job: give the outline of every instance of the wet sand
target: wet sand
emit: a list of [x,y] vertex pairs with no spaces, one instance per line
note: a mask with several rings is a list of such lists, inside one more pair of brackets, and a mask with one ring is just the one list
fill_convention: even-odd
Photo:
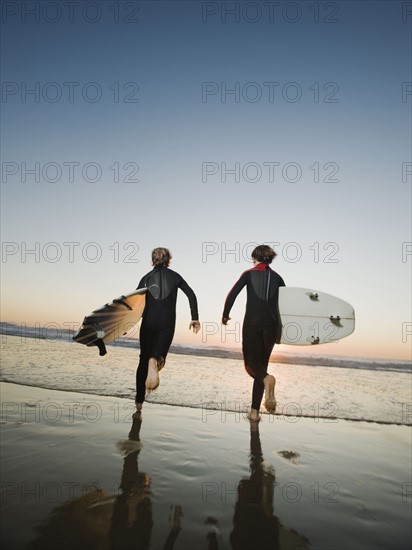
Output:
[[298,548],[356,550],[409,549],[412,542],[409,522],[412,502],[411,459],[411,427],[329,419],[265,416],[258,426],[247,421],[242,413],[146,403],[142,418],[132,419],[133,403],[127,399],[89,395],[2,383],[1,464],[1,545],[7,549],[97,549],[252,550]]

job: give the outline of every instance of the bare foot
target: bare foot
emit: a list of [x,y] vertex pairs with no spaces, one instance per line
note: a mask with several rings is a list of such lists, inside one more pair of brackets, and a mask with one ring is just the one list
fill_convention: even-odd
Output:
[[147,391],[152,391],[158,387],[160,382],[159,377],[159,372],[158,363],[156,358],[150,358],[148,365],[148,372],[145,385]]
[[261,419],[261,418],[258,411],[255,409],[251,409],[247,416],[247,418],[251,421],[255,422],[259,422]]
[[276,381],[275,377],[271,375],[267,375],[264,380],[265,392],[265,403],[264,403],[266,410],[270,413],[274,414],[276,410],[275,387]]
[[165,364],[165,360],[164,358],[160,356],[157,361],[158,370],[159,372],[161,371]]

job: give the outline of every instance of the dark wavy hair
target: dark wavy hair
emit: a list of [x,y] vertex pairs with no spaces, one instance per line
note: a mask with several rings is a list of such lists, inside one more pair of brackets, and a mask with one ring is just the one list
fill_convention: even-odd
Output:
[[266,264],[270,264],[277,255],[277,254],[270,246],[264,245],[258,245],[253,251],[251,255],[252,259],[254,259],[259,262],[265,263]]
[[172,258],[172,256],[170,252],[167,248],[161,247],[159,247],[152,250],[152,265],[155,266],[160,265],[169,266],[170,261]]

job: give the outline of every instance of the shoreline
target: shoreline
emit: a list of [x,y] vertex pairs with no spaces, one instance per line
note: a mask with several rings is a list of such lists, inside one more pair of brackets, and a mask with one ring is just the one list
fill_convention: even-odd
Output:
[[406,550],[412,541],[409,514],[412,498],[410,428],[349,421],[332,423],[301,418],[293,424],[278,416],[271,421],[265,416],[257,426],[234,413],[145,403],[141,421],[133,421],[130,400],[1,383],[2,413],[2,542],[7,549],[84,548],[100,550],[115,548],[161,549],[167,544],[176,550],[192,550],[197,547],[238,550],[241,541],[259,540],[252,548],[265,548],[265,532],[278,550],[310,548],[314,550],[377,550]]
[[[309,419],[318,422],[335,422],[342,421],[347,422],[375,424],[385,426],[399,426],[412,427],[412,414],[408,414],[407,417],[411,417],[410,421],[401,422],[377,420],[361,418],[346,418],[341,416],[319,415],[308,415],[303,413],[297,414],[289,414],[286,412],[281,412],[267,413],[264,409],[259,412],[263,417],[267,417],[271,423],[275,418],[292,419],[287,421],[293,423],[302,419]],[[8,384],[30,388],[35,388],[58,392],[64,392],[82,395],[125,400],[134,403],[127,395],[97,394],[90,391],[84,391],[54,388],[20,382],[4,380],[0,380],[0,384]],[[205,403],[201,406],[185,405],[174,403],[163,402],[157,399],[155,402],[146,401],[146,405],[151,405],[175,407],[186,409],[216,411],[223,413],[231,413],[241,415],[245,421],[247,417],[247,409],[241,410],[238,408],[223,408],[221,403],[219,407],[203,407],[203,405],[212,405],[212,403]]]

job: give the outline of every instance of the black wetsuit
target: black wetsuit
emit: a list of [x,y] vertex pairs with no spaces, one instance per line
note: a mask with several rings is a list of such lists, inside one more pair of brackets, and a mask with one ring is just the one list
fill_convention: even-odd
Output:
[[146,304],[143,314],[143,318],[140,330],[140,359],[136,375],[136,402],[143,403],[145,395],[145,385],[148,369],[148,363],[151,356],[161,361],[165,360],[174,336],[176,317],[176,309],[177,293],[179,288],[185,293],[189,300],[192,320],[198,320],[197,300],[193,291],[182,277],[177,273],[161,264],[156,267],[142,278],[137,288],[147,287]]
[[247,301],[242,333],[242,348],[246,370],[254,379],[252,398],[252,408],[259,410],[264,391],[263,380],[267,374],[267,368],[271,352],[280,335],[281,328],[278,310],[278,288],[285,285],[283,279],[266,264],[259,263],[255,268],[245,271],[230,291],[226,299],[223,314],[223,318],[228,318],[231,309],[237,296],[243,288],[247,285]]

